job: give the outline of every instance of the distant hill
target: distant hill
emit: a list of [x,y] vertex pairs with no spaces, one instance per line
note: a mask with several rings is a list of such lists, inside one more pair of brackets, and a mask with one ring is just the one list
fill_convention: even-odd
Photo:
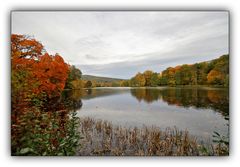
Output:
[[82,75],[82,79],[85,80],[87,80],[99,82],[116,82],[124,80],[124,79],[115,78],[105,77],[98,76],[88,75]]

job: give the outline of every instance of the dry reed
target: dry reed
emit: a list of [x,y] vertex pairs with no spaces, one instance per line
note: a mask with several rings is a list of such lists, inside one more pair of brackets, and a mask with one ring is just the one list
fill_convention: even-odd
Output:
[[121,126],[114,126],[110,123],[105,121],[100,120],[96,120],[89,118],[81,118],[80,123],[80,130],[82,138],[81,142],[81,146],[77,154],[77,155],[88,156],[99,156],[103,155],[112,156],[185,156],[218,155],[218,149],[211,145],[207,146],[199,143],[195,137],[189,135],[188,131],[179,131],[176,127],[172,128],[166,128],[164,131],[157,127],[147,127],[145,126],[141,128],[125,128]]

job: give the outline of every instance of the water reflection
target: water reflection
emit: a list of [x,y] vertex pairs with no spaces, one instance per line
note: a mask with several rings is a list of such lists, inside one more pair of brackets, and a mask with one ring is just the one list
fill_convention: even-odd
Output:
[[228,98],[228,89],[204,88],[178,88],[161,87],[157,88],[99,88],[75,90],[66,91],[63,93],[62,100],[69,109],[78,111],[78,117],[87,117],[109,121],[116,125],[120,125],[126,127],[141,127],[142,125],[151,126],[155,126],[164,128],[177,126],[176,127],[183,130],[187,129],[193,135],[206,139],[211,138],[214,131],[227,135],[228,131],[228,127],[226,125],[229,121],[224,119],[228,114],[229,105]]
[[85,89],[69,91],[65,91],[63,94],[63,100],[66,106],[67,106],[71,109],[78,110],[83,105],[81,100],[86,100],[101,97],[115,95],[120,94],[129,93],[141,103],[142,102],[150,104],[159,101],[163,101],[170,105],[187,108],[191,107],[195,107],[197,109],[210,109],[219,112],[224,116],[229,116],[229,100],[228,89],[206,88],[96,88],[94,89]]
[[181,106],[186,108],[191,107],[199,108],[202,109],[206,109],[208,108],[219,112],[224,116],[228,116],[229,112],[229,100],[228,89],[198,88],[167,88],[159,89],[144,88],[140,89],[131,89],[131,95],[135,97],[139,102],[143,101],[149,103],[151,103],[155,101],[162,100],[166,102],[170,105]]
[[61,100],[65,107],[69,109],[69,110],[73,110],[74,111],[78,110],[82,107],[82,103],[83,104],[81,99],[82,97],[82,91],[64,91],[62,94]]

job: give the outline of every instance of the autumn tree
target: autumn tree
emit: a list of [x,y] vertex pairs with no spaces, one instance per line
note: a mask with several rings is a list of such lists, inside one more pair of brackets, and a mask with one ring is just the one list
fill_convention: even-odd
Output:
[[224,75],[219,71],[212,69],[214,70],[211,70],[207,77],[207,80],[209,84],[219,85],[223,85],[224,83]]
[[84,87],[84,84],[82,80],[78,79],[77,80],[73,80],[71,83],[71,88],[74,89],[79,89]]
[[126,87],[130,86],[130,85],[128,80],[124,80],[120,82],[120,86],[122,87]]
[[209,62],[207,70],[207,82],[208,84],[217,85],[221,85],[228,86],[229,84],[229,55],[224,55],[220,57],[220,58],[212,60],[213,61]]
[[145,86],[146,80],[143,74],[139,72],[132,78],[131,77],[130,84],[132,86],[140,87]]
[[[62,105],[56,105],[55,97],[59,98],[64,88],[68,74],[69,68],[62,58],[59,54],[53,55],[49,55],[44,49],[42,44],[33,38],[28,36],[13,34],[11,37],[11,105],[12,109],[11,116],[11,148],[13,155],[22,153],[43,154],[49,154],[49,148],[66,148],[64,143],[62,144],[58,143],[57,139],[65,137],[66,129],[69,125],[65,126],[68,118],[66,111],[62,109]],[[46,110],[50,107],[55,105],[55,110]],[[56,113],[54,112],[61,108],[61,113]],[[54,99],[54,103],[50,102]]]
[[149,70],[146,70],[143,74],[143,75],[145,79],[145,86],[151,86],[150,81],[153,74],[153,71]]
[[60,96],[60,94],[64,88],[65,84],[68,74],[68,70],[69,70],[68,66],[64,61],[62,57],[58,54],[54,56],[53,56],[46,53],[44,55],[40,56],[40,60],[34,63],[33,75],[37,82],[38,86],[34,91],[38,94],[42,92],[43,92],[47,93],[48,97]]
[[[224,55],[220,57],[211,61],[192,64],[185,64],[180,66],[172,67],[168,67],[168,68],[164,70],[159,74],[158,85],[168,85],[172,86],[181,85],[202,85],[206,84],[213,85],[217,85],[228,86],[229,84],[229,55]],[[147,80],[145,76],[146,82],[145,86],[149,86],[148,79]],[[150,83],[150,87],[154,85]]]
[[171,67],[168,68],[162,72],[162,76],[165,78],[167,85],[173,86],[176,85],[175,74],[175,69]]
[[49,55],[44,49],[42,44],[34,39],[27,36],[13,34],[11,37],[11,66],[12,64],[11,77],[12,81],[11,82],[12,88],[11,92],[12,96],[12,100],[13,112],[17,110],[24,110],[30,102],[34,102],[37,97],[39,101],[46,97],[51,98],[55,96],[59,96],[64,87],[68,72],[68,66],[60,55],[56,54],[55,56]]
[[12,121],[14,122],[17,118],[20,113],[19,112],[19,111],[24,112],[26,108],[29,104],[29,96],[31,95],[34,88],[37,87],[34,77],[33,70],[32,70],[34,67],[34,63],[39,60],[39,56],[44,52],[43,45],[34,39],[27,36],[15,34],[11,35],[11,89],[12,111]]
[[[33,38],[29,36],[14,34],[12,34],[11,37],[11,56],[12,64],[15,65],[17,60],[19,61],[24,59],[20,59],[22,58],[26,58],[29,60],[38,60],[39,56],[43,54],[45,50],[42,44]],[[13,68],[15,67],[14,65]]]
[[91,88],[92,87],[92,83],[89,79],[85,84],[85,86],[83,87],[87,88]]
[[136,86],[141,86],[139,87],[144,86],[146,85],[146,79],[144,75],[145,74],[137,73],[136,77],[135,75],[136,84],[137,82]]

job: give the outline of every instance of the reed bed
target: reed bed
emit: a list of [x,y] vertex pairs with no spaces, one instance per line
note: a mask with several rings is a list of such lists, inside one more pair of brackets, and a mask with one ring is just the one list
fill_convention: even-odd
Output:
[[157,127],[148,127],[144,126],[141,128],[133,127],[135,128],[125,128],[121,126],[114,126],[109,122],[100,120],[96,120],[89,118],[80,118],[80,133],[82,137],[81,142],[81,146],[77,154],[77,155],[88,156],[141,156],[188,156],[211,155],[219,155],[219,145],[218,148],[212,145],[205,146],[203,143],[199,144],[197,138],[189,135],[188,131],[179,131],[176,127],[172,128],[167,128],[163,130]]

